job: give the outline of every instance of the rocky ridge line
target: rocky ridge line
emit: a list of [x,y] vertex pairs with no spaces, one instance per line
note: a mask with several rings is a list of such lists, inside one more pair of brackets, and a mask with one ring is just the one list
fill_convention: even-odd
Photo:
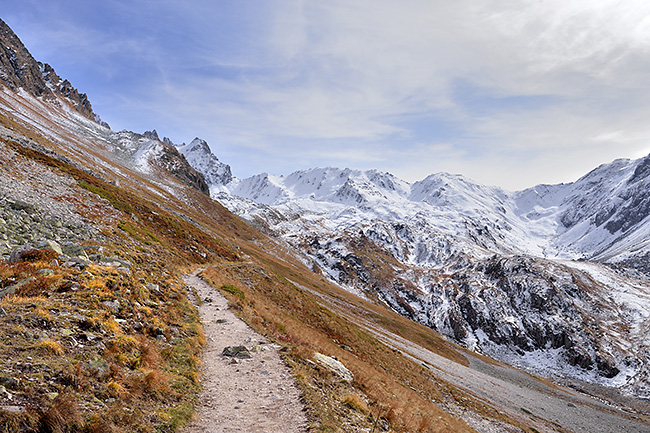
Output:
[[47,100],[53,101],[59,96],[70,100],[75,110],[89,119],[101,122],[94,112],[86,94],[80,92],[67,80],[61,79],[50,65],[36,61],[13,31],[4,21],[0,19],[0,81],[10,89],[16,92],[20,87],[35,97],[42,97]]

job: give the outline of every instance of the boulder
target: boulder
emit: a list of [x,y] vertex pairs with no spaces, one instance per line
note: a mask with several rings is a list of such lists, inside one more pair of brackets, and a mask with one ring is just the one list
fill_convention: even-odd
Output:
[[346,368],[344,364],[334,358],[317,352],[314,356],[314,360],[320,365],[328,369],[340,377],[344,381],[349,382],[353,381],[354,377],[351,371]]
[[32,250],[33,248],[29,245],[24,245],[16,248],[11,252],[9,256],[8,263],[12,264],[21,261],[22,258],[25,253]]
[[71,242],[65,242],[61,247],[62,253],[68,256],[73,257],[79,258],[85,261],[89,262],[89,259],[83,247]]
[[248,359],[252,358],[250,351],[244,346],[228,346],[223,349],[222,356],[243,359]]
[[36,278],[34,277],[30,277],[23,279],[14,284],[3,289],[0,289],[0,299],[6,296],[11,294],[15,294],[16,291],[29,283],[36,280]]
[[61,246],[55,241],[51,240],[48,240],[40,242],[37,244],[37,248],[50,250],[54,252],[58,255],[62,255],[63,253]]

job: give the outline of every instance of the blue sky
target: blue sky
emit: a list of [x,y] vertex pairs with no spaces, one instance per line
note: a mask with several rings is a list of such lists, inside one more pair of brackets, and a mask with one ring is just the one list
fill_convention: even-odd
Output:
[[12,27],[36,59],[48,63],[89,97],[96,112],[116,130],[127,129],[138,132],[154,129],[178,143],[204,137],[221,160],[231,165],[235,176],[244,177],[262,172],[285,174],[310,167],[331,166],[385,170],[411,182],[438,171],[460,173],[479,182],[517,190],[539,183],[570,182],[600,164],[619,158],[637,158],[650,153],[650,3],[643,1],[528,0],[516,1],[399,1],[197,0],[171,1],[3,0],[0,17]]

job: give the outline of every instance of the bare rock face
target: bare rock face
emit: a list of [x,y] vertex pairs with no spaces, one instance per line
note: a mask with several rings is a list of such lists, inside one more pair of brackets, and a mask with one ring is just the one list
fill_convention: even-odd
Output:
[[155,129],[151,131],[145,131],[142,135],[155,143],[148,143],[149,146],[153,145],[157,148],[155,161],[153,163],[173,176],[182,183],[195,189],[209,196],[210,192],[209,187],[204,175],[192,167],[184,155],[180,153],[176,146],[169,144],[164,140],[161,141]]
[[174,147],[165,144],[161,142],[163,148],[158,160],[158,165],[177,179],[183,183],[209,196],[210,192],[204,176],[196,170],[190,166],[185,157]]
[[72,102],[75,110],[91,120],[95,120],[95,115],[86,94],[79,93],[68,80],[62,80],[50,65],[36,61],[13,31],[4,21],[0,20],[0,82],[12,90],[17,91],[19,87],[35,97],[42,97],[47,100],[54,100],[56,95],[66,98]]

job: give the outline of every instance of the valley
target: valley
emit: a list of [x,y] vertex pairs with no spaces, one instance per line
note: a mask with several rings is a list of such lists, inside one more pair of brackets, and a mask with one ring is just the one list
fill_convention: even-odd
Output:
[[[439,172],[411,185],[386,172],[320,167],[283,176],[263,174],[239,180],[199,137],[180,146],[155,132],[114,131],[95,114],[87,97],[55,74],[51,66],[37,62],[8,26],[0,20],[0,253],[0,432],[151,432],[202,431],[218,421],[225,431],[270,421],[267,430],[285,426],[292,431],[370,432],[479,432],[483,433],[648,431],[650,294],[647,260],[649,236],[648,159],[619,160],[597,168],[572,184],[540,185],[517,193],[477,184],[463,177]],[[243,407],[253,390],[265,394],[254,416]],[[225,349],[241,345],[254,356],[240,361]],[[244,385],[231,370],[249,377]]]

